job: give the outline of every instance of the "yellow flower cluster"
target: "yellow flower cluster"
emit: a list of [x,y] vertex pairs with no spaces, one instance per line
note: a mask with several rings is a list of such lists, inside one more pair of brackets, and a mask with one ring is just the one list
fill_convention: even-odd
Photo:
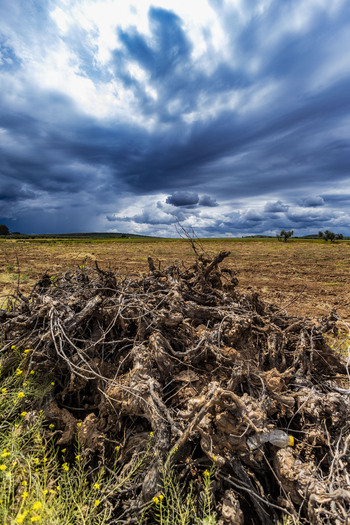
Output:
[[164,496],[165,495],[161,494],[158,496],[153,497],[153,502],[157,505],[161,503],[164,498]]
[[18,514],[16,521],[17,524],[22,524],[24,521],[28,513],[28,511],[26,511],[23,513]]
[[[16,524],[22,524],[25,520],[30,511],[29,512],[28,510],[24,512],[19,514],[18,515],[16,519]],[[37,500],[32,506],[32,507],[31,511],[36,513],[41,510],[43,506],[41,502]],[[30,518],[30,522],[35,523],[35,522],[39,522],[41,521],[41,517],[37,514],[36,514]],[[22,496],[24,499],[28,496],[28,492],[24,492]]]

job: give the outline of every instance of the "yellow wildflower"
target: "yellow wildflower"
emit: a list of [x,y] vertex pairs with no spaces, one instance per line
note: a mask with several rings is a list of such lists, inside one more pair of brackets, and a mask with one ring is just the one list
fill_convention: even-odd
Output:
[[5,471],[7,468],[7,466],[3,464],[1,464],[0,467],[0,471]]
[[22,498],[25,499],[28,497],[29,493],[26,491],[24,491],[22,495]]
[[33,371],[32,369],[30,372],[30,375],[34,375],[35,373],[34,369]]
[[80,460],[80,455],[78,455],[74,458],[78,461]]
[[1,391],[1,393],[5,394],[6,392],[7,394],[7,388],[2,388]]
[[6,448],[3,453],[1,455],[2,458],[8,457],[11,453],[6,451]]
[[55,426],[54,424],[50,424],[49,427],[50,430],[52,430],[56,427]]
[[159,497],[159,499],[161,502],[164,498],[164,496],[162,493]]
[[20,417],[25,417],[27,414],[26,410],[25,412],[24,410],[20,415],[22,416]]
[[27,481],[23,480],[25,481],[22,481],[21,485],[23,486],[27,486]]
[[20,376],[23,372],[24,371],[18,368],[16,370],[16,376]]
[[19,392],[17,396],[20,400],[21,399],[25,397],[25,394],[23,392]]
[[42,519],[38,516],[34,516],[32,517],[31,518],[31,522],[37,522],[41,520]]
[[82,423],[80,422],[78,422],[77,425],[78,428],[80,428]]
[[100,487],[99,483],[95,483],[93,487],[94,490],[98,490]]
[[21,524],[23,523],[28,513],[28,511],[23,512],[25,513],[18,514],[16,521],[16,523]]
[[100,506],[100,500],[96,500],[94,501],[94,505],[96,508],[99,504]]
[[65,448],[60,451],[63,453],[65,453],[67,449]]
[[55,386],[55,382],[51,382],[51,386]]
[[156,504],[160,503],[159,502],[159,498],[155,496],[155,497],[152,498],[153,502]]
[[65,470],[67,473],[69,470],[69,465],[66,463],[65,462],[62,466],[63,470]]
[[42,507],[42,503],[39,501],[38,501],[34,503],[32,507],[33,512],[34,511],[37,511],[41,509]]
[[22,386],[25,387],[29,384],[27,382],[23,382]]
[[13,350],[17,347],[14,345],[13,345],[11,346],[11,350]]
[[205,470],[203,474],[205,476],[209,477],[210,475],[209,471],[207,470]]
[[25,349],[24,352],[26,354],[32,351],[30,350],[32,349]]
[[150,434],[151,437],[155,434],[151,431]]
[[46,463],[48,460],[45,456],[43,459],[43,463]]
[[48,494],[48,490],[46,489],[43,490],[43,495],[47,495]]

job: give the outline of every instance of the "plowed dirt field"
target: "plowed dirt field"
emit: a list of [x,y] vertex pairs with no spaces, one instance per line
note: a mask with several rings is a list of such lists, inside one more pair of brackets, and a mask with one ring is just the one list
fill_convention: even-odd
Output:
[[[263,300],[275,303],[290,314],[312,318],[318,318],[329,313],[333,307],[345,321],[350,321],[350,242],[344,241],[331,244],[323,241],[304,241],[292,240],[286,243],[275,240],[234,240],[201,241],[202,248],[211,256],[222,250],[228,250],[232,253],[223,265],[236,270],[239,283],[239,289],[244,290],[251,286],[258,292]],[[194,261],[194,255],[190,243],[184,240],[141,240],[85,240],[81,241],[41,240],[0,240],[0,290],[1,298],[16,291],[18,282],[23,293],[28,293],[39,277],[46,271],[54,278],[60,273],[79,266],[93,267],[96,259],[101,268],[114,270],[121,275],[140,275],[148,273],[147,257],[151,256],[162,267],[176,261],[182,261],[185,267]]]

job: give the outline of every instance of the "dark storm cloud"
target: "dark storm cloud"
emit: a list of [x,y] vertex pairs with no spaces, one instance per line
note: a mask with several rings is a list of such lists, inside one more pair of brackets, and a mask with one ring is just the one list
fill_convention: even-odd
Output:
[[283,202],[279,200],[275,202],[268,202],[265,204],[264,211],[270,213],[277,213],[284,212],[288,211],[289,207],[289,206],[283,203]]
[[199,200],[198,194],[190,192],[184,191],[178,191],[180,192],[175,192],[166,199],[166,203],[170,204],[174,206],[192,206],[198,204]]
[[33,192],[22,186],[17,185],[9,183],[9,184],[0,184],[0,200],[5,201],[18,201],[32,198],[36,195]]
[[119,31],[119,38],[124,45],[130,57],[136,60],[149,71],[154,79],[168,79],[174,75],[174,70],[182,68],[184,60],[188,60],[192,47],[181,26],[182,22],[178,16],[170,11],[163,9],[151,7],[149,11],[149,21],[152,34],[152,38],[150,43],[136,31],[130,32]]
[[311,227],[316,224],[321,223],[326,223],[332,221],[332,214],[330,213],[323,214],[304,212],[295,212],[286,214],[286,216],[290,222],[298,227],[302,224],[304,228],[307,225]]
[[214,207],[218,206],[218,204],[215,199],[208,195],[204,195],[200,197],[199,201],[199,205],[202,206],[210,207]]
[[215,199],[208,195],[204,195],[199,197],[197,193],[184,191],[178,191],[167,197],[166,203],[178,207],[186,206],[191,208],[196,205],[207,207],[214,207],[219,206]]
[[300,200],[299,204],[303,207],[317,207],[324,206],[325,204],[323,197],[319,196],[310,196]]
[[[78,208],[88,211],[91,229],[93,218],[101,215],[111,224],[121,221],[150,225],[171,225],[174,218],[170,210],[154,205],[147,206],[138,214],[117,212],[125,194],[138,198],[160,194],[168,196],[164,204],[181,210],[183,220],[198,219],[199,228],[207,232],[271,231],[281,227],[316,228],[346,212],[350,197],[335,193],[348,183],[350,176],[350,145],[348,129],[350,110],[350,71],[344,60],[350,40],[346,33],[350,20],[350,4],[345,3],[339,12],[297,1],[273,1],[259,12],[256,2],[242,2],[243,18],[233,7],[219,0],[210,1],[229,41],[224,53],[216,50],[210,28],[206,28],[207,51],[204,58],[193,54],[196,44],[181,17],[173,11],[154,7],[149,8],[149,34],[145,35],[135,27],[115,28],[119,44],[107,66],[96,60],[98,31],[72,26],[60,37],[49,13],[58,3],[29,0],[25,3],[3,0],[0,6],[0,80],[5,87],[0,94],[0,183],[4,189],[1,198],[24,225],[41,229],[30,202],[36,199],[46,203],[48,216],[58,203],[72,222],[82,228]],[[123,87],[132,102],[127,113],[106,119],[87,115],[69,93],[62,93],[25,80],[26,62],[21,54],[20,36],[29,48],[45,57],[46,47],[66,44],[77,63],[76,72],[97,85],[113,81],[117,98]],[[260,211],[249,210],[251,198],[260,199]],[[132,74],[132,64],[142,69],[145,78]],[[294,209],[296,204],[304,208],[302,213]],[[241,205],[242,209],[232,214],[232,209]]]
[[350,203],[350,194],[345,192],[342,192],[338,194],[330,194],[332,193],[324,194],[322,197],[326,203],[340,203],[338,204],[346,203]]

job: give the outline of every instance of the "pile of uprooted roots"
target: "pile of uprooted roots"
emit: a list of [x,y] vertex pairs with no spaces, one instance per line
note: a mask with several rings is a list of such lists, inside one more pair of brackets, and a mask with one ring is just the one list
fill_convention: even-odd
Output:
[[[348,373],[346,360],[326,344],[323,334],[336,328],[336,314],[332,314],[318,323],[287,315],[286,310],[263,303],[254,290],[238,294],[235,272],[220,265],[229,253],[223,252],[211,259],[202,254],[190,268],[177,264],[161,269],[149,258],[149,275],[130,279],[96,267],[68,271],[57,278],[44,274],[29,297],[18,295],[19,307],[0,314],[2,350],[19,344],[33,348],[29,366],[42,374],[55,373],[55,390],[41,403],[47,419],[58,431],[60,445],[71,446],[76,438],[76,421],[81,421],[80,435],[84,454],[94,462],[107,464],[111,448],[118,442],[121,448],[120,462],[126,465],[149,444],[149,436],[153,434],[151,454],[141,476],[131,480],[127,488],[112,495],[114,523],[136,523],[142,508],[162,490],[162,473],[171,464],[184,488],[191,481],[194,487],[202,481],[197,470],[216,465],[211,497],[220,524],[273,524],[286,514],[292,523],[350,524],[350,478],[348,468],[350,441]],[[267,443],[254,447],[248,444],[274,429],[279,429],[294,437],[295,446],[282,447]]]

